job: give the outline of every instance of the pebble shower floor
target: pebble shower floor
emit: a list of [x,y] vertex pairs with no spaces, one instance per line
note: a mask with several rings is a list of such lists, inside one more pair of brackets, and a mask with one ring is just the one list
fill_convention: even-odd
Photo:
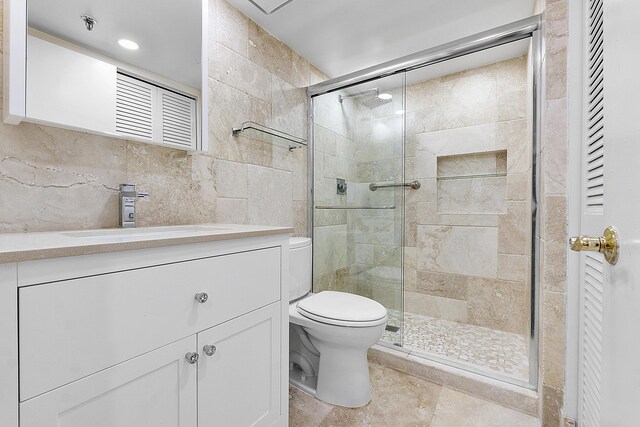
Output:
[[518,380],[528,381],[529,370],[527,341],[525,336],[478,326],[454,322],[406,312],[402,323],[400,312],[395,310],[389,310],[389,325],[401,327],[397,332],[386,331],[381,339],[393,343],[398,343],[402,332],[402,346],[413,353],[430,355],[454,361],[462,364],[496,372]]

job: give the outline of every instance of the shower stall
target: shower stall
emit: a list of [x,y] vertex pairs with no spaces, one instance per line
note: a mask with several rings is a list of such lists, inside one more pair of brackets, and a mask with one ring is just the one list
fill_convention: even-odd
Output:
[[313,267],[313,291],[336,290],[366,296],[383,304],[389,312],[389,322],[380,344],[424,358],[525,387],[537,388],[537,196],[538,186],[537,159],[539,132],[539,17],[533,17],[500,28],[310,87],[310,179],[312,207],[309,221],[314,244]]

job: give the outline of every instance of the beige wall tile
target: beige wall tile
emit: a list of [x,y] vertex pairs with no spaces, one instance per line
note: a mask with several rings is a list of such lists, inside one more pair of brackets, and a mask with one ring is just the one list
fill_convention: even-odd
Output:
[[497,107],[495,69],[478,69],[439,78],[407,87],[407,111],[420,111],[423,115],[422,123],[424,131],[432,131],[456,128],[486,123],[495,122],[497,117]]
[[215,71],[214,76],[221,82],[244,92],[252,96],[267,102],[271,102],[271,81],[272,77],[269,72],[228,48],[219,44],[216,50]]
[[531,167],[531,145],[528,136],[526,119],[518,119],[510,121],[502,122],[497,124],[496,136],[497,140],[496,145],[503,149],[507,148],[507,169],[508,173],[527,173]]
[[503,121],[527,117],[527,57],[523,56],[496,64],[498,120]]
[[563,390],[543,385],[542,389],[541,404],[542,402],[541,424],[542,427],[557,427],[560,425],[563,405]]
[[216,195],[210,157],[198,155],[190,155],[181,151],[128,142],[127,147],[127,182],[135,183],[140,191],[147,190],[151,195],[137,204],[138,225],[143,226],[159,224],[188,224],[212,222],[214,218]]
[[474,278],[470,278],[468,289],[468,322],[471,324],[524,335],[528,333],[528,327],[530,295],[523,283],[511,282],[493,279]]
[[307,124],[308,120],[307,105],[307,97],[305,89],[299,89],[282,80],[274,76],[272,78],[272,117],[271,124],[274,128],[306,140],[307,138]]
[[546,103],[546,110],[543,134],[543,153],[544,175],[543,175],[545,194],[566,194],[567,155],[567,124],[568,120],[566,99],[552,100]]
[[309,71],[310,75],[309,79],[309,85],[313,85],[329,80],[329,76],[328,76],[312,64],[309,64]]
[[291,173],[253,165],[248,165],[248,215],[250,224],[266,224],[286,226],[293,226],[292,186]]
[[211,23],[215,22],[215,26],[216,40],[228,48],[247,58],[248,30],[248,18],[224,0],[217,1],[217,19]]
[[461,300],[427,295],[421,293],[405,292],[404,293],[404,310],[408,312],[456,322],[467,323],[468,319],[467,308],[466,302]]
[[527,271],[527,266],[530,258],[524,255],[516,255],[504,254],[498,253],[498,279],[522,282],[528,282]]
[[523,255],[527,253],[528,238],[531,221],[531,215],[529,203],[522,201],[509,201],[507,204],[507,214],[499,216],[498,227],[498,243],[501,253]]
[[217,193],[218,197],[233,198],[247,198],[247,165],[243,163],[228,162],[221,160],[214,160],[213,167]]
[[567,94],[567,34],[568,30],[567,11],[567,1],[563,0],[549,3],[544,12],[544,18],[546,26],[545,37],[546,50],[544,63],[546,76],[545,77],[546,86],[545,95],[546,100],[566,98]]
[[522,200],[527,200],[531,198],[531,189],[530,176],[528,173],[518,174],[512,173],[507,175],[507,200],[513,200],[511,201]]
[[549,290],[564,292],[566,283],[567,230],[567,203],[566,196],[549,196],[544,198],[543,213],[543,228],[544,250],[542,254],[544,265],[543,277],[544,283],[544,289]]
[[[418,225],[418,232],[417,243],[419,254],[417,266],[419,270],[428,270],[449,273],[487,277],[497,277],[497,260],[498,242],[497,229],[490,227],[467,227]],[[482,258],[477,254],[483,254]]]
[[347,258],[347,225],[337,225],[314,228],[314,272],[314,276],[320,276],[324,274],[333,273],[339,269],[348,267]]
[[308,236],[308,209],[306,201],[299,201],[293,200],[294,214],[294,236]]
[[565,325],[566,320],[565,313],[565,295],[559,292],[543,291],[542,340],[542,379],[544,384],[551,387],[559,389],[563,388],[564,384],[564,364],[565,342],[565,329],[560,325]]
[[487,177],[467,179],[462,179],[442,180],[438,181],[438,212],[441,214],[495,214],[506,213],[506,177],[502,176],[500,177]]
[[248,223],[247,208],[247,199],[218,198],[216,201],[215,222],[237,224],[244,224]]
[[433,272],[429,271],[417,271],[417,279],[416,292],[423,293],[429,295],[467,301],[467,290],[470,277],[459,275]]
[[305,87],[309,84],[309,66],[307,62],[302,60],[297,53],[293,51],[287,46],[252,21],[249,21],[248,30],[248,58],[254,63],[259,65],[267,70],[271,73],[298,88]]

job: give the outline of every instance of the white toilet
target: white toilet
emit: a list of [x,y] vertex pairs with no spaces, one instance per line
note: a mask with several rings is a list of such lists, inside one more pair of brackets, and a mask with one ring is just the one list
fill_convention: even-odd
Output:
[[387,312],[384,306],[370,299],[349,293],[329,291],[312,294],[312,253],[311,238],[290,238],[290,269],[291,273],[289,317],[290,323],[290,383],[323,401],[336,405],[355,408],[367,404],[371,399],[371,393],[367,357],[367,350],[377,342],[381,337],[387,322]]

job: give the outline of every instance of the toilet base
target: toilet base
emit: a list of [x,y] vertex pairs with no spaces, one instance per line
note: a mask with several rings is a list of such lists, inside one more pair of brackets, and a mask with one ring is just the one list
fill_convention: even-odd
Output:
[[310,339],[321,352],[316,393],[316,398],[331,404],[351,408],[357,408],[365,405],[371,401],[372,396],[370,382],[367,352],[361,348],[346,348],[342,345],[320,340],[317,336]]
[[299,313],[294,302],[290,307],[289,339],[290,343],[290,369],[289,376],[291,384],[322,401],[342,407],[355,408],[363,406],[370,402],[372,397],[367,356],[367,350],[377,342],[382,335],[387,320],[386,316],[377,323],[366,327],[346,327],[322,323],[306,318]]
[[289,372],[289,383],[299,389],[312,396],[317,397],[316,393],[317,387],[317,376],[305,376],[301,370],[293,368]]
[[[368,363],[365,356],[363,363],[351,363],[350,366],[345,366],[343,362],[338,364],[339,369],[335,369],[330,361],[324,364],[325,373],[333,371],[333,374],[325,376],[306,376],[303,371],[297,367],[290,368],[289,373],[289,383],[302,391],[323,401],[333,405],[351,408],[356,408],[361,407],[370,402],[372,397],[368,369]],[[317,385],[320,377],[320,386]],[[322,361],[319,368],[322,369]],[[344,381],[345,377],[349,380]]]

